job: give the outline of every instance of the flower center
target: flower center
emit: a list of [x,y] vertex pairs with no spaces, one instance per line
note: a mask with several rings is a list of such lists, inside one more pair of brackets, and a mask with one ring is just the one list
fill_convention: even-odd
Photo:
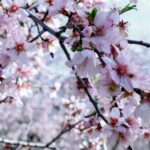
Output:
[[144,135],[145,138],[149,139],[150,137],[150,133],[149,132],[145,132]]
[[117,72],[120,76],[125,75],[128,73],[128,67],[125,65],[118,65],[118,68],[116,70]]
[[108,87],[108,91],[113,92],[115,92],[117,89],[117,85],[113,82],[111,83],[110,83]]
[[10,12],[16,12],[19,8],[17,5],[13,4],[10,8]]
[[25,50],[24,43],[16,43],[16,50],[18,54],[24,51]]
[[51,6],[53,2],[53,0],[46,0],[47,3]]
[[124,30],[125,30],[128,22],[124,22],[123,20],[119,22],[119,27]]
[[103,36],[104,34],[104,27],[100,27],[102,28],[98,28],[96,31],[96,34],[99,36]]
[[123,133],[119,132],[119,138],[120,140],[124,140],[125,139],[125,135]]
[[133,120],[130,118],[126,118],[125,120],[129,125],[133,125]]
[[118,118],[112,118],[111,116],[110,120],[110,124],[113,126],[115,126],[118,122]]

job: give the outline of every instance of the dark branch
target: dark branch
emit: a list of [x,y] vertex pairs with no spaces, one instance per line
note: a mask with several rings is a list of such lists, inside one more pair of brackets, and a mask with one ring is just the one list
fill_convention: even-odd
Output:
[[131,146],[128,146],[128,150],[133,150]]
[[0,104],[5,103],[10,103],[15,99],[13,97],[9,96],[6,97],[2,100],[0,100]]
[[[59,41],[60,45],[66,56],[69,61],[71,61],[71,59],[70,55],[67,50],[63,42],[63,38],[53,30],[49,27],[43,22],[37,18],[29,12],[30,15],[29,16],[33,21],[38,23],[41,27],[43,27],[44,30],[49,32],[51,34],[55,36]],[[108,122],[101,112],[100,111],[98,107],[97,103],[90,94],[87,87],[86,86],[83,80],[76,74],[75,75],[77,79],[81,84],[83,89],[87,95],[90,101],[93,105],[99,117],[101,117],[107,124]],[[72,67],[73,70],[76,68]]]
[[36,22],[42,27],[43,27],[44,30],[49,32],[49,33],[53,35],[57,38],[58,38],[58,36],[56,32],[49,27],[42,21],[33,15],[28,11],[29,15],[29,16],[32,20]]
[[33,42],[37,40],[38,38],[42,36],[42,34],[46,31],[43,30],[39,32],[37,36],[36,36],[31,40],[28,42]]
[[148,43],[141,41],[132,40],[128,40],[129,45],[130,44],[134,44],[144,46],[148,48],[150,47],[150,43]]

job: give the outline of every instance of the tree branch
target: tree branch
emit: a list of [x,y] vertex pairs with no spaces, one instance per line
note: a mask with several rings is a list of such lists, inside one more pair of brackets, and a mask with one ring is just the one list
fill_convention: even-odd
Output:
[[128,150],[133,150],[131,146],[128,146]]
[[42,21],[33,15],[28,11],[27,11],[29,14],[29,18],[30,18],[35,22],[36,22],[42,27],[43,27],[44,30],[49,32],[51,34],[57,38],[59,38],[56,32],[49,27]]
[[150,43],[148,43],[141,41],[132,40],[128,40],[129,45],[130,44],[134,44],[144,46],[148,48],[150,47]]
[[[44,23],[39,19],[37,18],[29,12],[29,16],[33,21],[38,23],[41,27],[43,27],[44,30],[49,32],[51,34],[55,36],[59,41],[60,45],[66,56],[69,61],[71,61],[71,59],[70,55],[67,50],[64,44],[63,43],[63,38],[59,35],[61,34],[58,34]],[[107,124],[108,122],[107,120],[100,111],[98,107],[97,103],[90,94],[87,87],[86,86],[83,80],[76,74],[75,75],[77,79],[81,84],[83,89],[87,95],[90,101],[93,105],[99,117],[101,117]],[[73,70],[76,68],[72,67]]]
[[54,150],[56,150],[56,148],[50,147],[45,144],[41,143],[35,143],[31,142],[19,141],[12,140],[0,138],[0,143],[14,145],[18,146],[19,145],[26,147],[31,147],[44,149],[42,148],[48,148]]
[[46,144],[46,147],[48,147],[53,143],[58,140],[61,136],[68,132],[72,129],[76,127],[75,126],[81,122],[82,121],[78,121],[77,123],[70,125],[69,125],[63,129],[62,129],[58,135],[55,136],[57,137],[54,137],[51,141]]
[[0,104],[5,103],[10,103],[15,99],[13,97],[9,96],[6,97],[2,100],[0,100]]
[[42,36],[42,34],[46,31],[43,30],[39,32],[38,35],[34,37],[34,38],[29,41],[29,42],[33,42],[37,40],[38,38]]
[[[43,22],[37,18],[29,12],[29,17],[36,22],[42,27],[43,27],[44,30],[49,32],[51,34],[55,36],[59,41],[60,45],[66,56],[69,61],[71,61],[71,59],[70,55],[67,50],[64,44],[63,43],[63,38],[49,27]],[[82,87],[87,95],[90,101],[93,105],[96,111],[96,112],[100,118],[101,117],[108,125],[108,122],[101,112],[100,111],[98,107],[97,103],[90,94],[87,87],[86,86],[83,80],[76,74],[75,75],[76,77],[79,82],[81,83]],[[65,133],[69,131],[73,128],[75,127],[73,126],[74,127],[70,127],[67,129],[63,130],[53,139],[48,143],[45,145],[48,146],[50,145],[58,139]],[[146,43],[145,43],[141,41],[128,40],[128,43],[131,44],[136,44],[146,46],[146,47],[150,47],[150,44]],[[132,150],[132,147],[130,146],[129,145],[128,150]],[[71,68],[74,70],[74,67]]]

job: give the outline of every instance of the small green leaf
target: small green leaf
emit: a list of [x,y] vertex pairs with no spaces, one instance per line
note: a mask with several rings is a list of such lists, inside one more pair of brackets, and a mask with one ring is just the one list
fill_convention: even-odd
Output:
[[93,82],[95,86],[96,85],[98,81],[100,76],[99,75],[98,73],[97,76],[96,74],[93,78]]
[[97,11],[97,10],[95,7],[91,12],[85,12],[87,16],[93,19],[93,21],[96,15]]
[[96,16],[97,10],[98,9],[94,8],[91,13],[91,14],[93,18],[93,20]]
[[72,49],[73,52],[78,51],[82,51],[83,50],[82,45],[78,43],[78,44],[73,46]]
[[23,27],[24,27],[24,22],[23,21],[19,21],[20,26]]
[[122,14],[131,10],[137,10],[135,3],[134,5],[128,4],[120,11],[120,14]]
[[80,45],[77,47],[77,51],[82,51],[83,50],[82,45]]

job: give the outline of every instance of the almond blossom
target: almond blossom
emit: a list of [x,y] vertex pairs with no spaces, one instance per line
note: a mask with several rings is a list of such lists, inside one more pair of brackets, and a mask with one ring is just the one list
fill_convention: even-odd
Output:
[[123,87],[129,92],[132,92],[133,90],[132,80],[136,77],[137,73],[136,75],[137,72],[135,64],[129,59],[127,55],[122,55],[125,53],[121,52],[117,57],[116,60],[111,59],[113,58],[104,57],[103,59],[107,65],[108,68],[112,79],[118,84],[119,84]]
[[93,51],[89,50],[84,50],[80,52],[77,52],[74,56],[72,60],[72,62],[68,62],[70,66],[75,66],[75,71],[78,75],[82,76],[86,76],[87,75],[91,76],[95,75],[98,71],[99,67],[97,64],[98,60],[97,61],[96,55]]
[[50,12],[49,10],[50,15],[56,15],[61,13],[67,15],[65,14],[71,12],[69,11],[74,11],[72,7],[73,3],[71,6],[71,1],[69,4],[68,0],[58,1],[60,0],[56,0],[52,1],[52,6],[50,8]]
[[[149,128],[149,87],[150,83],[149,62],[146,66],[142,60],[144,56],[139,57],[133,53],[134,49],[129,44],[139,44],[149,47],[148,43],[129,40],[128,31],[129,22],[123,20],[122,9],[125,12],[131,9],[130,4],[122,8],[116,5],[112,6],[108,6],[109,2],[104,0],[85,0],[81,1],[69,0],[20,0],[1,0],[0,3],[0,97],[0,113],[1,117],[0,132],[1,136],[0,141],[5,144],[0,145],[0,149],[15,149],[17,145],[22,148],[27,147],[30,149],[35,146],[38,150],[41,144],[43,149],[51,148],[62,149],[81,149],[85,150],[100,149],[113,149],[114,142],[119,142],[118,149],[132,149],[139,138],[145,140],[148,144],[150,135]],[[11,144],[10,140],[3,140],[3,137],[18,140],[30,141],[28,142],[18,142],[18,144]],[[66,57],[68,69],[65,65],[64,53]],[[67,75],[71,69],[72,74],[68,77]],[[130,1],[133,5],[138,1]],[[42,143],[48,143],[44,147]]]
[[115,84],[113,80],[108,78],[104,78],[106,79],[100,79],[97,83],[97,88],[99,95],[107,97],[119,96],[117,95],[121,94],[121,91],[119,86]]
[[[133,120],[128,118],[125,118],[125,121],[122,121],[123,118],[127,116],[125,116],[121,117],[121,113],[119,109],[118,108],[114,108],[111,110],[110,125],[107,126],[103,128],[103,133],[105,133],[109,132],[110,139],[108,140],[112,140],[114,137],[117,141],[118,137],[120,141],[123,145],[123,146],[128,147],[130,142],[135,140],[137,138],[137,134],[139,133],[140,128],[139,124],[134,122],[135,121],[133,117]],[[127,122],[129,126],[130,124],[131,126],[126,127],[128,126],[126,126]],[[132,126],[134,127],[132,129],[131,125]],[[121,111],[124,112],[124,110]],[[126,114],[124,113],[123,113],[124,115]]]

